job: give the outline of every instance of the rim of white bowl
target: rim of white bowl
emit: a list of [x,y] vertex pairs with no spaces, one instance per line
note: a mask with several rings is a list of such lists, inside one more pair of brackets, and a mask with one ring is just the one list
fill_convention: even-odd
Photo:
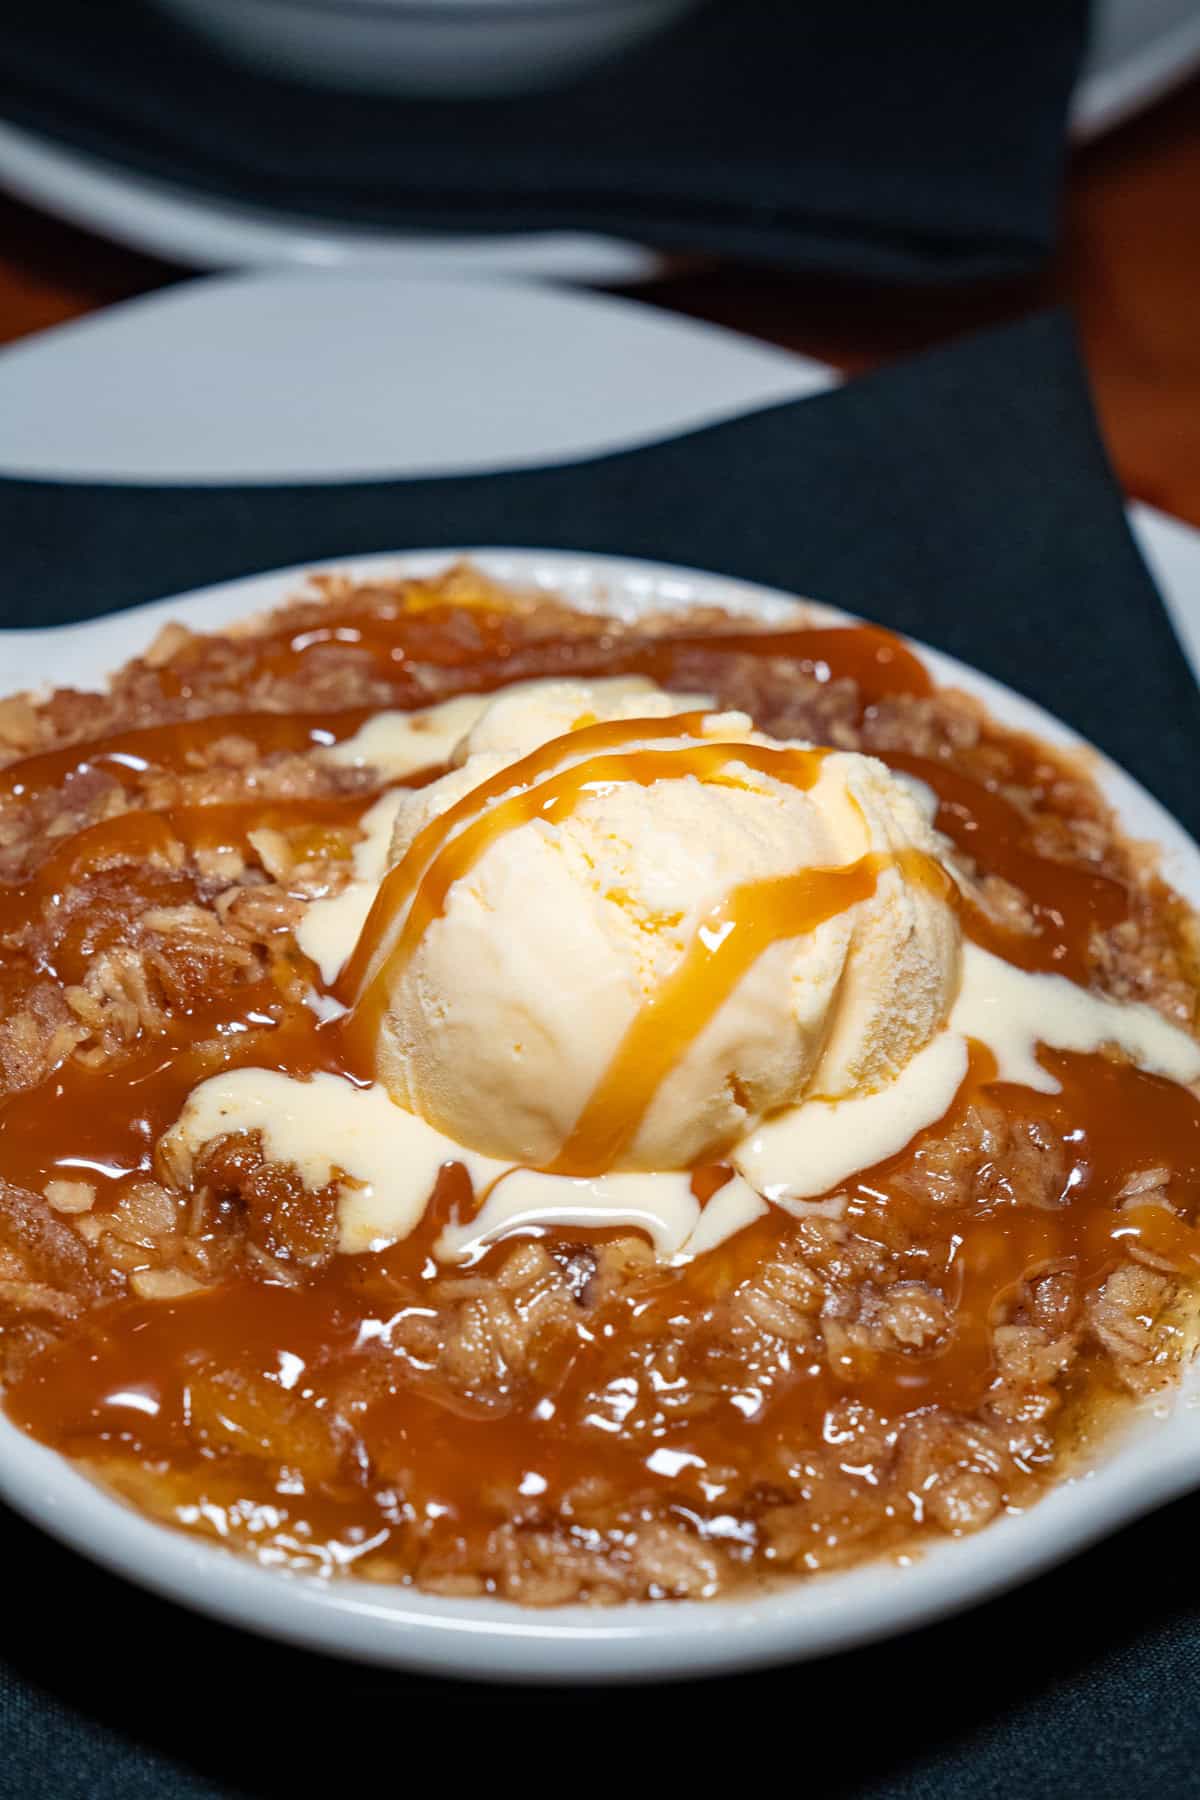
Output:
[[[493,1599],[451,1599],[345,1577],[331,1580],[262,1568],[247,1558],[150,1520],[0,1416],[0,1495],[26,1518],[101,1565],[198,1612],[292,1644],[367,1662],[480,1680],[570,1682],[701,1676],[808,1658],[864,1644],[945,1617],[1021,1583],[1200,1482],[1200,1383],[1194,1363],[1168,1399],[1140,1412],[1091,1467],[1053,1489],[1027,1513],[998,1520],[973,1537],[936,1543],[908,1559],[868,1562],[845,1572],[791,1580],[726,1599],[567,1607],[541,1612]],[[0,634],[8,676],[19,682],[101,680],[170,617],[210,630],[268,609],[295,595],[311,574],[335,572],[366,578],[427,574],[467,556],[497,578],[560,593],[569,603],[634,617],[651,609],[717,603],[772,625],[796,621],[796,595],[676,565],[581,553],[470,547],[340,558],[296,565],[200,589],[83,624]],[[938,681],[976,694],[999,721],[1062,748],[1088,751],[1097,780],[1128,832],[1161,845],[1164,875],[1200,906],[1200,848],[1140,785],[1042,708],[959,661],[910,639]],[[811,601],[801,602],[818,621],[854,623],[854,615]]]

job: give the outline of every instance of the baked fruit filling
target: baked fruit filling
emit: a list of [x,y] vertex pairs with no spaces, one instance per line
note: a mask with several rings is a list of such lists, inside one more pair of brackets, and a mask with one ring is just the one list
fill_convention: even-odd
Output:
[[1084,763],[1002,729],[883,630],[806,622],[777,631],[710,608],[628,622],[493,583],[466,565],[434,578],[367,587],[328,579],[273,616],[205,637],[171,626],[105,689],[0,701],[0,1368],[8,1417],[148,1513],[286,1567],[536,1603],[706,1596],[913,1549],[1029,1506],[1145,1398],[1177,1381],[1195,1340],[1200,1164],[1195,917],[1118,828]]

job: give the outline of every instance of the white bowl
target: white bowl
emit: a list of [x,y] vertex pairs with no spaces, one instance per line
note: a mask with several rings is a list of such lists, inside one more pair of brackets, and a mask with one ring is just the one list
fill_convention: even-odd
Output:
[[[430,1672],[504,1680],[590,1681],[691,1676],[808,1658],[871,1641],[947,1615],[1023,1581],[1200,1482],[1200,1373],[1194,1364],[1170,1399],[1142,1411],[1092,1468],[1055,1488],[1026,1514],[997,1521],[973,1537],[926,1546],[909,1567],[885,1561],[784,1585],[766,1594],[702,1603],[675,1602],[535,1611],[488,1599],[453,1600],[347,1578],[332,1581],[268,1571],[230,1552],[154,1523],[107,1493],[0,1416],[0,1495],[27,1518],[103,1565],[190,1607],[268,1636],[352,1658]],[[441,551],[343,560],[327,567],[362,578],[425,574],[467,554],[498,579],[545,587],[581,607],[608,608],[627,618],[668,606],[718,604],[771,624],[795,623],[796,602],[782,593],[690,570],[622,558],[517,550]],[[82,625],[0,634],[4,688],[54,682],[96,685],[104,673],[143,648],[159,624],[177,618],[205,630],[281,603],[299,589],[311,565],[220,585]],[[1161,846],[1163,874],[1195,905],[1200,906],[1200,849],[1136,781],[1098,755],[1095,775],[1129,834]],[[953,659],[917,645],[936,679],[975,694],[1001,723],[1066,748],[1082,740],[1038,707]],[[847,622],[848,614],[814,607],[821,621]]]
[[655,32],[693,5],[696,0],[158,0],[159,5],[214,41],[230,55],[265,71],[320,85],[382,90],[412,95],[496,95],[546,87],[565,80]]

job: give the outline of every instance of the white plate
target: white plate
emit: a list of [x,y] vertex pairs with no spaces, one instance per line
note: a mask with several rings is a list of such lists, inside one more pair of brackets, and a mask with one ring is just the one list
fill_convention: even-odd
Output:
[[1093,7],[1089,47],[1083,75],[1072,105],[1072,136],[1084,142],[1125,121],[1188,79],[1200,64],[1200,9],[1193,0],[1101,0]]
[[[182,482],[326,480],[451,473],[552,462],[618,449],[830,387],[838,377],[825,366],[734,333],[608,296],[501,282],[397,279],[386,273],[357,270],[314,275],[293,272],[206,278],[115,307],[0,350],[0,473],[70,479]],[[1200,533],[1143,505],[1128,513],[1195,669],[1200,670]]]
[[734,334],[615,297],[499,281],[408,280],[362,269],[317,275],[289,272],[199,279],[27,339],[0,351],[0,473],[172,482],[306,480],[464,472],[561,460],[626,445],[828,387],[834,376],[820,365]]
[[[0,188],[68,222],[98,232],[138,250],[202,268],[293,265],[311,269],[385,258],[397,273],[513,275],[611,283],[651,279],[663,266],[663,257],[641,246],[587,233],[547,232],[495,237],[441,236],[350,224],[238,204],[172,182],[150,178],[0,120]],[[1086,64],[1072,103],[1072,134],[1083,141],[1113,127],[1183,81],[1200,61],[1200,13],[1190,0],[1099,0]]]
[[[0,1418],[0,1494],[29,1519],[110,1569],[188,1606],[264,1634],[337,1654],[408,1668],[493,1679],[626,1680],[712,1673],[807,1657],[862,1643],[944,1616],[1018,1583],[1200,1481],[1200,1399],[1193,1380],[1169,1403],[1141,1415],[1136,1426],[1091,1473],[1058,1487],[1026,1515],[999,1521],[972,1538],[935,1544],[908,1568],[884,1562],[786,1587],[763,1597],[727,1601],[529,1611],[494,1600],[449,1600],[347,1579],[334,1583],[262,1570],[232,1554],[156,1525],[94,1487],[68,1464]],[[783,594],[691,571],[629,560],[532,551],[442,551],[330,564],[353,575],[423,573],[471,553],[497,578],[552,587],[580,605],[612,605],[627,617],[665,605],[720,604],[772,623],[795,622],[794,602]],[[304,571],[292,570],[230,583],[91,623],[4,639],[6,676],[31,682],[100,673],[139,649],[166,616],[209,627],[279,603],[294,591]],[[1101,758],[1098,777],[1130,834],[1162,845],[1166,876],[1200,906],[1200,850],[1142,788]],[[1037,707],[948,657],[922,651],[935,677],[974,692],[1004,724],[1065,746],[1080,740]]]

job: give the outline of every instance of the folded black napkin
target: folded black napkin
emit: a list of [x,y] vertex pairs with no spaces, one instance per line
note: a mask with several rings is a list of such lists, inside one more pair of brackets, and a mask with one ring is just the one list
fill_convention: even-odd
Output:
[[711,253],[895,281],[967,280],[1026,271],[1043,260],[1053,240],[1066,109],[1086,36],[1087,0],[1059,0],[1051,7],[997,0],[923,0],[917,7],[866,0],[710,0],[665,34],[559,91],[528,97],[447,102],[322,93],[238,68],[137,0],[45,0],[6,9],[0,41],[0,116],[122,167],[219,198],[301,215],[421,232],[512,233],[565,229],[606,233],[668,249]]
[[[1200,825],[1194,773],[1200,742],[1200,698],[1127,527],[1101,448],[1068,325],[1051,315],[950,347],[819,398],[785,405],[647,448],[556,468],[445,479],[327,485],[182,488],[0,480],[0,626],[72,620],[240,572],[327,555],[429,544],[503,543],[620,551],[696,564],[834,600],[949,649],[1052,707],[1133,768],[1183,819]],[[803,1668],[728,1679],[704,1689],[571,1694],[486,1689],[343,1666],[199,1620],[101,1573],[9,1515],[0,1515],[6,1599],[0,1670],[0,1797],[24,1800],[112,1800],[346,1793],[350,1780],[403,1782],[431,1747],[446,1703],[456,1782],[465,1780],[463,1710],[495,1705],[498,1738],[481,1738],[492,1771],[523,1772],[532,1750],[546,1779],[569,1782],[604,1759],[684,1750],[692,1737],[746,1754],[749,1780],[794,1770],[808,1793],[913,1800],[1058,1800],[1084,1794],[1165,1800],[1194,1795],[1200,1755],[1200,1593],[1193,1578],[1193,1510],[1181,1503],[1012,1596],[914,1637]],[[570,1698],[599,1708],[563,1763],[545,1752],[548,1709]]]

